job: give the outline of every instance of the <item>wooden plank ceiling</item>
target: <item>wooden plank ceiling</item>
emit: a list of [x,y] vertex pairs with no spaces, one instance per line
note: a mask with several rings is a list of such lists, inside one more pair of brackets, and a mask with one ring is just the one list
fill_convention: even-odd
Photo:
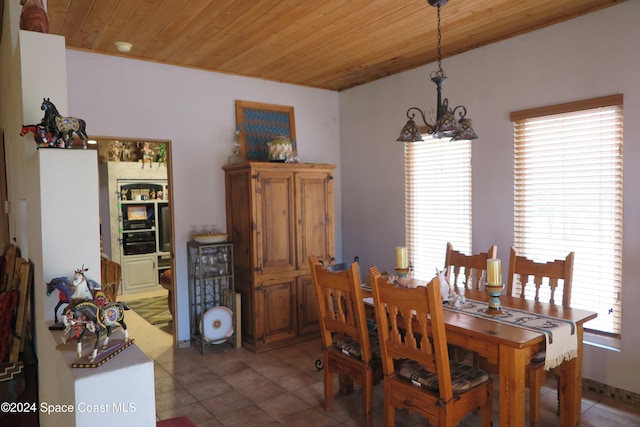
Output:
[[[425,0],[130,0],[47,0],[51,33],[65,36],[68,48],[129,57],[338,91],[346,89],[435,61],[437,57],[437,10]],[[441,10],[442,46],[443,58],[560,22],[616,4],[625,0],[450,0]],[[113,45],[117,40],[133,43],[131,52],[121,55]]]

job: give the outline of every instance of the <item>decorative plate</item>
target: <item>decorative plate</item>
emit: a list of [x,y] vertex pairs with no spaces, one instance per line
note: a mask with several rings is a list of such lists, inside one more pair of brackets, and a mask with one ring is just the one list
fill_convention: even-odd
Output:
[[225,342],[227,337],[231,336],[233,333],[233,320],[232,311],[228,308],[224,306],[218,306],[210,309],[205,312],[202,318],[201,325],[201,332],[205,340],[213,343],[214,344],[219,344]]

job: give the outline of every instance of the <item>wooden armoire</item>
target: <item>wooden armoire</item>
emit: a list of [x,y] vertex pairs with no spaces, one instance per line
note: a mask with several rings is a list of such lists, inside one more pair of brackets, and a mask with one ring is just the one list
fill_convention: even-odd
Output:
[[225,176],[227,233],[234,246],[235,288],[241,293],[242,337],[244,346],[256,352],[290,344],[319,334],[319,321],[316,298],[308,265],[308,256],[313,255],[329,263],[335,262],[335,244],[333,174],[336,165],[322,164],[297,164],[262,162],[249,162],[224,166]]

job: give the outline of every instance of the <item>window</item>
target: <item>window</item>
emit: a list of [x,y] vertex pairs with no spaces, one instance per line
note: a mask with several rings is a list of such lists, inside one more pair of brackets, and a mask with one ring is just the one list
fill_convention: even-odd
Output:
[[585,325],[585,329],[619,337],[621,330],[621,302],[622,216],[623,182],[623,133],[622,94],[608,97],[513,113],[510,118],[514,123],[514,196],[514,240],[516,249],[525,256],[540,260],[562,259],[571,251],[575,252],[571,306],[598,312],[598,317]]
[[424,135],[425,142],[405,143],[405,217],[406,235],[409,258],[414,267],[414,276],[419,279],[428,280],[434,277],[436,270],[444,267],[447,242],[451,242],[456,249],[471,254],[471,237],[472,233],[471,212],[471,142],[438,140]]

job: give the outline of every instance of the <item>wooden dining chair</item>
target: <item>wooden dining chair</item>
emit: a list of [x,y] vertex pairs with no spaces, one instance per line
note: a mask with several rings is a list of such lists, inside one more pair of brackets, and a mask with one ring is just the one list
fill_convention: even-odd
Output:
[[464,254],[454,249],[451,243],[447,243],[445,262],[445,268],[449,277],[450,285],[454,286],[457,291],[461,285],[468,289],[479,290],[487,268],[487,259],[493,258],[497,258],[497,245],[492,245],[487,252],[469,255]]
[[114,261],[109,260],[105,258],[101,258],[101,288],[107,298],[110,302],[115,302],[119,292],[122,275],[121,265]]
[[[454,287],[455,291],[459,293],[461,288],[477,290],[481,289],[481,285],[486,274],[487,266],[487,259],[493,258],[497,258],[497,245],[492,245],[487,252],[469,255],[463,253],[454,249],[452,244],[448,241],[447,246],[445,260],[445,269],[449,281],[449,285]],[[464,360],[470,352],[459,347],[450,345],[449,348],[451,358],[458,361]],[[476,352],[473,356],[475,366],[486,368],[489,366],[480,357]]]
[[325,410],[331,412],[333,396],[333,375],[338,373],[340,393],[349,394],[353,389],[353,383],[359,384],[362,388],[365,425],[372,426],[372,402],[373,386],[382,380],[382,370],[376,330],[372,321],[367,321],[361,287],[358,263],[354,262],[337,271],[324,266],[316,257],[310,255],[309,260],[313,284],[316,292],[321,327],[323,350]]
[[[560,300],[563,307],[570,307],[574,257],[574,252],[570,252],[564,260],[556,260],[544,263],[534,261],[516,254],[516,250],[512,246],[510,254],[507,289],[507,294],[525,299],[531,299],[535,301],[542,301],[541,290],[543,295],[548,294],[549,298],[543,301],[552,304],[557,304]],[[531,361],[527,367],[526,385],[530,390],[530,422],[534,427],[539,422],[540,410],[540,390],[549,373],[544,369],[546,354],[542,352],[533,356]],[[560,393],[559,380],[558,382],[557,392]],[[544,287],[548,288],[545,293]]]
[[443,427],[456,425],[470,412],[480,410],[483,427],[492,425],[493,387],[492,379],[486,372],[472,366],[449,360],[439,280],[435,278],[425,287],[405,288],[393,285],[383,277],[375,266],[370,268],[375,313],[378,329],[384,377],[384,426],[390,427],[395,425],[395,409],[400,408],[415,412],[427,419],[430,425]]

